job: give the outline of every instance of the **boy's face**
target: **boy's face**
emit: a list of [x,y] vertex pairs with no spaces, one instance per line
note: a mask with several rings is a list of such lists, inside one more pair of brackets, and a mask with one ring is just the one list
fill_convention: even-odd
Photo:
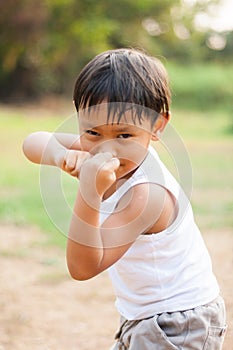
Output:
[[127,175],[138,167],[145,158],[151,138],[151,128],[150,121],[146,119],[141,122],[140,124],[138,119],[132,120],[132,111],[125,111],[119,123],[112,121],[111,114],[107,124],[107,104],[97,106],[99,108],[89,110],[89,112],[81,111],[79,114],[79,120],[80,142],[83,151],[86,151],[94,155],[101,152],[108,152],[112,153],[112,156],[118,158],[120,162],[120,166],[116,172],[117,179],[127,177]]

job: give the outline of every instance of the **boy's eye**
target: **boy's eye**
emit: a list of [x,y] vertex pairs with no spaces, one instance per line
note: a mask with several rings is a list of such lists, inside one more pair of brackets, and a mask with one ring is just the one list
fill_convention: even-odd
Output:
[[86,130],[85,132],[90,135],[93,136],[97,136],[101,135],[97,132],[93,130],[89,129],[90,130]]
[[118,135],[118,138],[126,139],[132,137],[132,135],[127,133],[122,134]]

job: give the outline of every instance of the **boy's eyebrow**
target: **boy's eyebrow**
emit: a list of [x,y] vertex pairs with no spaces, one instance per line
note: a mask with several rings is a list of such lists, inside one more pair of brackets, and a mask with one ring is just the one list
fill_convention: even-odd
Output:
[[126,132],[132,130],[132,126],[134,125],[129,125],[121,126],[118,124],[115,124],[120,126],[117,128],[118,133],[119,132]]
[[103,125],[107,125],[111,126],[112,125],[116,125],[118,126],[117,131],[121,132],[125,132],[131,130],[132,127],[135,126],[132,122],[132,126],[131,124],[127,124],[121,123],[123,124],[116,123],[110,124],[112,123],[106,124],[96,123],[92,123],[86,120],[82,120],[81,123],[82,127],[86,128],[88,129],[101,127]]

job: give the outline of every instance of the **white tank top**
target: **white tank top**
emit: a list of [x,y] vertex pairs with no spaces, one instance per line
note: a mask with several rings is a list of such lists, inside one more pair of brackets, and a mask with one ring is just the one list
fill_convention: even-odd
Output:
[[125,254],[112,266],[108,270],[116,296],[116,306],[120,314],[129,320],[141,319],[149,317],[159,313],[187,310],[207,303],[215,299],[219,293],[219,288],[215,277],[212,271],[212,266],[210,258],[199,230],[195,224],[191,207],[187,198],[180,186],[161,161],[154,149],[150,147],[146,158],[131,178],[126,181],[115,193],[101,204],[101,223],[112,213],[119,200],[129,189],[137,184],[150,182],[164,187],[170,191],[176,199],[179,206],[177,217],[171,226],[160,233],[144,235],[140,235]]

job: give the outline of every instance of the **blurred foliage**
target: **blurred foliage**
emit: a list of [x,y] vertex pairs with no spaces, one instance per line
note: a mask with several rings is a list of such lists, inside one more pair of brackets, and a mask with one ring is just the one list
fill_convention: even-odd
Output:
[[[232,120],[233,105],[232,101],[233,91],[233,64],[225,66],[223,64],[219,64],[215,62],[209,62],[208,65],[204,63],[192,64],[191,66],[188,64],[179,65],[169,61],[166,65],[170,79],[173,98],[172,106],[179,109],[206,111],[220,110],[224,111],[230,115]],[[233,124],[232,123],[231,130],[232,131]]]
[[[51,244],[65,244],[65,237],[58,234],[58,229],[45,213],[44,194],[41,189],[47,190],[52,184],[46,181],[46,187],[41,187],[41,174],[47,175],[51,180],[51,173],[55,174],[56,168],[50,167],[41,167],[26,161],[21,149],[23,140],[30,133],[36,130],[42,130],[68,132],[71,126],[76,124],[75,116],[67,119],[67,114],[61,112],[61,106],[50,108],[46,105],[34,104],[34,112],[30,106],[1,106],[0,113],[0,156],[3,171],[0,172],[0,222],[5,224],[24,225],[37,225],[46,233]],[[232,122],[232,117],[223,111],[192,112],[189,107],[188,111],[172,110],[171,127],[175,129],[183,140],[192,161],[194,188],[192,199],[197,220],[202,229],[214,229],[218,230],[233,229],[233,217],[232,213],[233,205],[232,180],[233,176],[232,157],[232,136],[228,132]],[[75,200],[77,182],[75,178],[64,173],[57,176],[69,208],[60,204],[55,206],[53,210],[57,213],[59,222],[64,218],[62,225],[69,225],[70,211],[67,215],[67,209],[72,208]],[[164,142],[155,142],[154,145],[165,163],[175,176],[180,176],[174,157],[174,148],[171,153]],[[176,156],[182,157],[183,147]]]
[[218,2],[217,0],[199,1],[193,6],[186,7],[181,0],[121,0],[115,1],[99,0],[0,0],[0,98],[4,100],[15,99],[20,100],[48,93],[63,93],[72,90],[73,81],[84,64],[96,54],[108,49],[122,47],[136,47],[143,48],[151,54],[182,62],[192,62],[207,60],[227,61],[231,59],[233,48],[232,32],[224,34],[227,39],[227,46],[220,52],[209,49],[205,43],[211,33],[194,30],[193,21],[195,14],[199,11],[204,11],[209,4]]

